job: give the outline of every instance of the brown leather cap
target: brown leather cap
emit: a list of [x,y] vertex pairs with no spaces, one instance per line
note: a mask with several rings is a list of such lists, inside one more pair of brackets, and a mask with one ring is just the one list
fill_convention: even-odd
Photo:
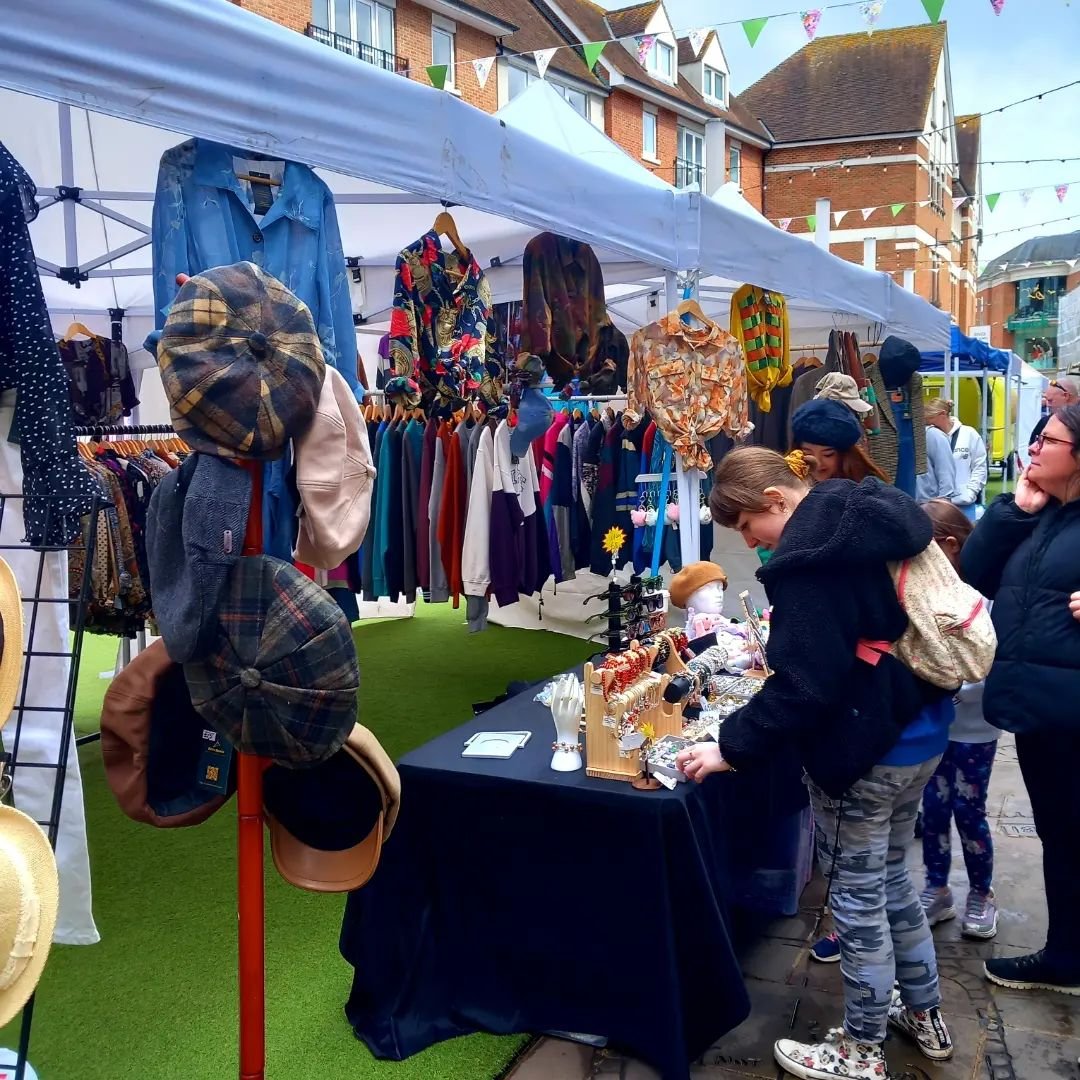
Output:
[[282,878],[297,887],[316,892],[350,892],[367,883],[377,867],[383,843],[389,838],[399,813],[400,779],[396,768],[374,735],[357,723],[339,752],[326,763],[302,770],[272,766],[264,775],[264,808],[269,825],[273,859]]
[[[107,781],[121,809],[129,818],[161,828],[192,826],[206,820],[227,801],[228,795],[219,794],[200,783],[200,769],[205,770],[203,755],[208,743],[203,734],[207,726],[192,705],[181,665],[171,662],[162,639],[138,654],[115,678],[105,696],[101,720],[101,746]],[[231,747],[220,750],[228,793],[232,793]]]

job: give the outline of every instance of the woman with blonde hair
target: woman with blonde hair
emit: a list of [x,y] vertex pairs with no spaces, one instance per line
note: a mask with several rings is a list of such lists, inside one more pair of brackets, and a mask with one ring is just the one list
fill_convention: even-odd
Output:
[[750,704],[724,720],[717,743],[698,744],[678,756],[686,777],[701,782],[709,773],[762,766],[785,745],[796,747],[804,767],[816,820],[818,857],[830,881],[830,902],[839,937],[845,993],[844,1025],[816,1044],[778,1040],[774,1055],[786,1072],[806,1080],[879,1080],[887,1073],[883,1048],[888,1023],[913,1039],[926,1057],[943,1061],[952,1055],[952,1041],[944,1024],[933,939],[905,862],[923,790],[945,748],[952,715],[952,698],[921,680],[892,655],[872,652],[870,642],[897,641],[907,625],[887,564],[917,555],[932,543],[931,520],[905,493],[878,480],[827,479],[809,488],[802,455],[785,457],[761,447],[732,450],[717,466],[709,505],[715,522],[739,532],[750,547],[761,545],[773,553],[758,574],[772,605],[768,660],[773,673]]
[[969,520],[974,521],[981,515],[981,500],[988,478],[988,465],[986,445],[980,433],[954,416],[954,403],[941,398],[933,398],[926,402],[924,413],[927,425],[937,428],[948,438],[955,465],[955,493],[949,500],[962,510]]

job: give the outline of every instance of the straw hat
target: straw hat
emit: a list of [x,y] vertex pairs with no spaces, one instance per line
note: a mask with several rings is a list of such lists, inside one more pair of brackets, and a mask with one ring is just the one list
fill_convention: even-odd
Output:
[[23,666],[23,614],[20,590],[13,572],[7,562],[0,558],[0,729],[8,721],[15,704]]
[[42,974],[52,941],[59,903],[59,882],[55,855],[44,832],[31,818],[13,807],[0,806],[0,1026],[6,1025],[22,1008],[33,992]]

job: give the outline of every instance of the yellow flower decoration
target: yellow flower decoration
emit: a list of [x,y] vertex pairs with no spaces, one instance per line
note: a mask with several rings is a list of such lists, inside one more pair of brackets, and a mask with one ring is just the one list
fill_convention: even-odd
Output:
[[655,740],[656,734],[655,727],[649,723],[645,723],[639,728],[640,732],[648,742]]
[[602,545],[605,552],[612,556],[616,555],[626,543],[626,533],[620,528],[616,526],[608,530],[603,539]]

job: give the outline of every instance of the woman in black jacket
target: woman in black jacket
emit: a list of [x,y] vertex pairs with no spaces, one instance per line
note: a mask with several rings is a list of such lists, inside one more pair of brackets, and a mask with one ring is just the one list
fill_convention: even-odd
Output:
[[[716,522],[739,531],[748,545],[771,549],[771,558],[758,572],[772,605],[768,659],[774,673],[749,704],[723,722],[717,744],[700,744],[679,755],[684,774],[698,782],[711,772],[754,768],[786,745],[796,746],[806,771],[816,821],[819,859],[831,878],[831,907],[839,938],[845,989],[845,1027],[816,1045],[779,1040],[775,1057],[788,1073],[813,1080],[838,1076],[874,1080],[887,1074],[882,1045],[889,1022],[914,1039],[925,1056],[941,1061],[952,1054],[952,1044],[943,1021],[933,939],[904,860],[925,785],[947,744],[952,698],[920,681],[884,647],[875,653],[864,644],[895,642],[907,627],[887,563],[914,557],[932,543],[931,521],[910,497],[874,478],[827,480],[808,490],[803,461],[754,447],[731,451],[718,465],[709,505]],[[894,979],[902,989],[894,999]]]
[[1018,481],[1015,496],[1000,496],[985,514],[961,553],[965,578],[995,603],[992,613],[999,641],[995,661],[985,687],[984,716],[993,726],[1016,733],[1017,755],[1031,802],[1036,828],[1042,843],[1049,926],[1046,947],[1034,954],[989,960],[985,966],[988,979],[1013,989],[1049,989],[1080,996],[1080,806],[1074,774],[1080,762],[1080,625],[1069,606],[1080,586],[1080,405],[1071,405],[1054,414],[1030,447],[1031,460]]

